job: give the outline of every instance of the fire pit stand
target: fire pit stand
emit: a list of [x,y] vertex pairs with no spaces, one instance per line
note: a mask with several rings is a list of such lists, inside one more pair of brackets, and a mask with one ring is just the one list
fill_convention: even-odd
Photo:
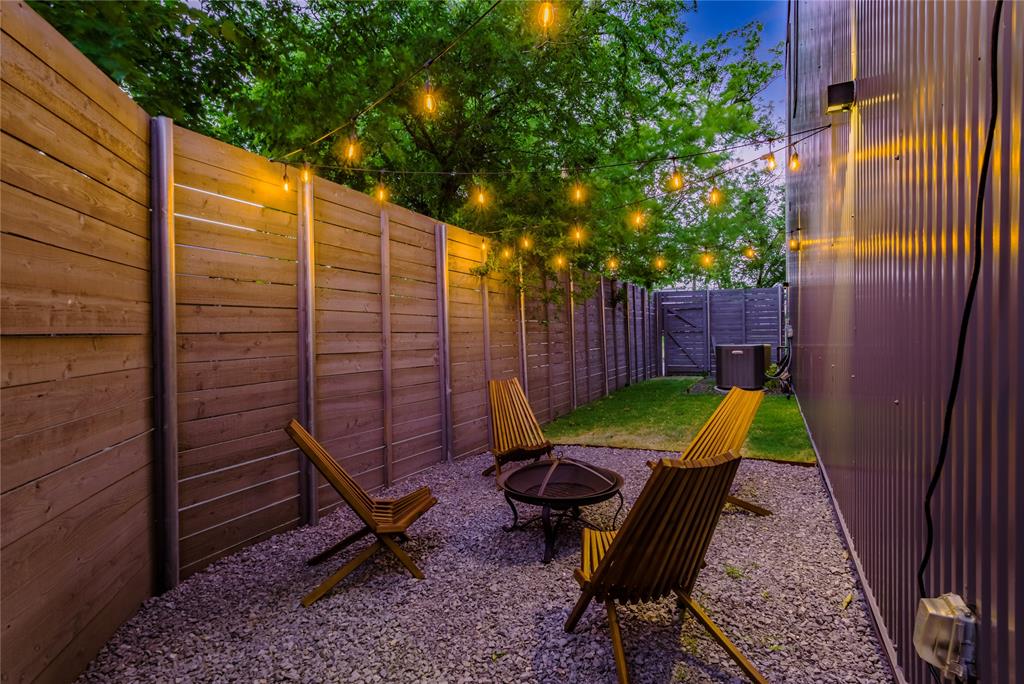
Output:
[[[570,458],[560,458],[535,462],[503,474],[497,481],[513,514],[513,523],[503,529],[507,531],[522,529],[539,519],[543,525],[545,540],[544,564],[552,559],[558,531],[566,517],[586,522],[597,528],[581,517],[581,507],[596,504],[618,495],[619,505],[613,520],[613,529],[625,502],[621,493],[623,478],[619,474],[607,469],[596,467]],[[520,522],[516,501],[542,507],[541,515]],[[551,510],[558,512],[556,521],[552,525]]]

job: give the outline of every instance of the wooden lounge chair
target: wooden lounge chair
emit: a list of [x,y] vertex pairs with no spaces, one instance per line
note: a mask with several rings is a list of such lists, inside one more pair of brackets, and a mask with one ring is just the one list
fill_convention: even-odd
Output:
[[511,461],[535,460],[544,455],[549,455],[553,449],[553,444],[545,438],[519,382],[518,378],[490,380],[488,386],[492,428],[494,465],[487,468],[483,474],[488,475],[492,473],[501,475],[501,466]]
[[628,682],[628,671],[614,602],[627,603],[658,600],[675,593],[681,611],[689,609],[731,657],[754,682],[766,682],[753,665],[715,624],[692,597],[692,592],[739,463],[739,457],[731,452],[697,460],[664,459],[655,463],[652,474],[619,530],[606,532],[586,528],[583,533],[581,567],[574,572],[582,593],[564,627],[571,632],[592,600],[603,602],[606,607],[619,682]]
[[[685,461],[696,460],[730,451],[738,454],[746,439],[751,425],[764,396],[763,391],[754,391],[733,387],[728,393],[679,458]],[[772,515],[770,510],[731,495],[726,497],[726,502],[762,516]]]
[[373,499],[349,476],[314,438],[293,418],[285,429],[292,439],[331,485],[365,524],[361,529],[307,561],[310,566],[322,562],[368,534],[374,534],[376,541],[353,558],[315,589],[302,599],[302,605],[307,607],[326,594],[334,586],[379,550],[387,547],[416,579],[423,579],[424,575],[398,543],[406,540],[405,530],[438,501],[426,486],[397,499]]

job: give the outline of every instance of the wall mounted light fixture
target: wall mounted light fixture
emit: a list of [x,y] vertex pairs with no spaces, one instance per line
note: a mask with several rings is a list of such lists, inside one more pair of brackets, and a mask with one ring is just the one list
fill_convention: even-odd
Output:
[[834,113],[851,110],[855,102],[855,81],[847,81],[840,83],[832,84],[827,87],[827,100],[826,113]]

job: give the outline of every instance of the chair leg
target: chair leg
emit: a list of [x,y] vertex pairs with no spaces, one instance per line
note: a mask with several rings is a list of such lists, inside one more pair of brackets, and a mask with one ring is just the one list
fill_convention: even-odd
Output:
[[398,544],[390,535],[383,534],[378,536],[379,541],[383,543],[398,559],[410,572],[415,579],[424,579],[424,574],[416,565],[411,558]]
[[690,597],[677,593],[678,600],[688,608],[711,635],[727,652],[730,656],[750,679],[757,684],[768,684],[767,680],[762,676],[756,668],[740,651],[736,646],[702,609],[697,602]]
[[589,605],[593,596],[585,591],[581,595],[568,618],[564,628],[566,632],[572,632]]
[[760,516],[768,516],[772,515],[772,511],[747,501],[731,496],[726,496],[726,502],[735,506],[746,510]]
[[328,578],[315,589],[302,599],[302,606],[308,607],[327,593],[338,583],[365,561],[374,553],[382,548],[381,542],[377,541],[365,549],[352,559],[336,572]]
[[619,684],[629,684],[628,672],[618,619],[616,613],[614,601],[609,599],[606,603],[608,618],[613,650],[618,678]]
[[307,565],[316,565],[326,560],[361,538],[370,532],[370,528],[365,526],[360,530],[354,532],[338,543],[307,560]]

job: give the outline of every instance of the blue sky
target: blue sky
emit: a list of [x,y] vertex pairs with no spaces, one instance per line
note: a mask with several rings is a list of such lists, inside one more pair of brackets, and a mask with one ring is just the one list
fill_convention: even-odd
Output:
[[[700,42],[726,31],[738,28],[752,21],[760,21],[764,27],[762,42],[763,57],[767,57],[767,49],[785,40],[787,7],[785,0],[697,0],[697,12],[685,12],[681,18],[689,28],[688,37],[695,42]],[[785,82],[783,77],[779,77],[765,89],[764,97],[774,104],[776,117],[783,118],[785,110]]]

